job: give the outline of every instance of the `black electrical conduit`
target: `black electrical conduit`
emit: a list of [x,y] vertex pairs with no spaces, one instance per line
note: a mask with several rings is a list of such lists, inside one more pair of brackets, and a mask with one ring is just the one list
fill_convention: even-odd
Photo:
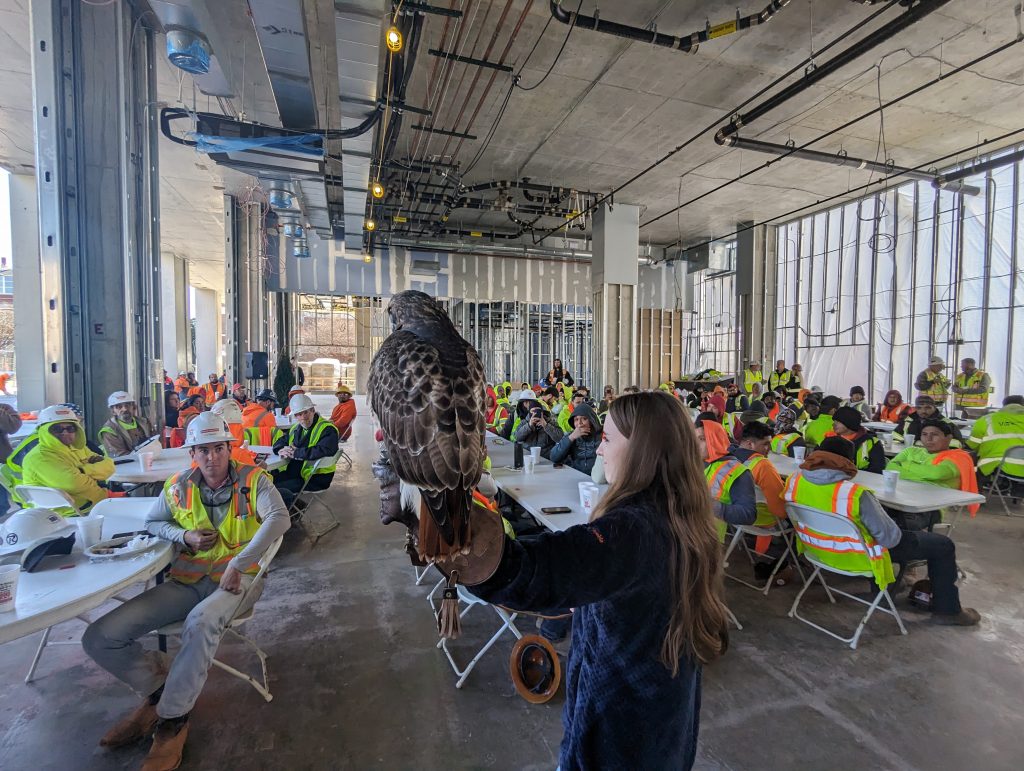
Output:
[[716,133],[715,142],[722,145],[743,126],[751,123],[832,74],[939,8],[947,4],[951,0],[921,0],[898,17],[884,25],[864,39],[857,42],[824,63],[806,71],[804,77],[765,100],[745,113],[736,116]]
[[444,205],[448,207],[450,211],[461,209],[470,209],[488,211],[515,211],[527,214],[538,214],[559,217],[567,217],[576,213],[576,210],[558,206],[526,203],[516,203],[510,209],[505,202],[495,199],[462,197],[453,199],[448,196],[429,194],[420,194],[403,203],[386,204],[384,208],[393,208],[400,210],[405,207],[423,204],[430,206]]
[[[614,200],[614,195],[643,177],[695,142],[706,133],[716,128],[719,118],[703,128],[653,162],[607,193],[600,196],[590,205],[569,221],[569,223],[593,211],[602,203],[610,199]],[[869,24],[902,0],[888,0],[887,4],[875,11],[823,46],[815,55],[820,56]],[[813,61],[813,57],[807,57],[787,71],[740,103],[731,112],[737,112],[761,97]],[[538,243],[545,238],[559,231],[563,225],[543,232],[539,239],[534,235],[534,243]]]
[[[645,227],[722,189],[742,180],[799,151],[840,132],[861,121],[909,98],[992,57],[1024,41],[1024,35],[1019,35],[1013,39],[960,66],[949,71],[889,101],[838,126],[799,146],[788,148],[785,154],[776,159],[755,167],[681,204],[650,220],[640,223],[640,227]],[[912,170],[918,171],[921,167],[916,167]]]
[[[886,162],[881,162],[850,156],[843,152],[837,153],[829,153],[801,148],[794,145],[774,143],[732,135],[727,139],[727,146],[786,157],[791,157],[843,166],[858,168],[886,174],[895,174],[935,183],[936,178],[935,174],[915,170]],[[977,187],[961,186],[958,191],[970,195],[978,195],[981,191]]]
[[961,181],[967,177],[982,173],[1011,164],[1024,159],[1024,148],[1011,153],[984,161],[972,164],[955,171],[935,177],[932,182],[933,188],[951,190],[962,193],[964,187]]
[[679,37],[660,33],[653,29],[643,28],[600,19],[597,15],[589,16],[562,9],[559,0],[549,0],[552,17],[561,23],[608,34],[636,41],[648,43],[688,53],[697,53],[699,44],[765,23],[769,20],[782,8],[789,4],[790,0],[773,0],[760,12],[741,17],[738,11],[735,19],[720,24],[712,25],[708,23],[705,29],[696,31],[687,36]]

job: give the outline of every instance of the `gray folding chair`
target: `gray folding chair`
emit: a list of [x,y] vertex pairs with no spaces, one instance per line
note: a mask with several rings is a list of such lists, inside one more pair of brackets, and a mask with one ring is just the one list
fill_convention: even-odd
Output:
[[[788,614],[836,639],[848,644],[851,649],[856,649],[861,634],[868,621],[876,610],[892,615],[896,620],[902,635],[906,635],[907,631],[888,591],[888,587],[880,588],[872,602],[827,585],[822,571],[840,575],[865,577],[874,582],[874,574],[871,570],[857,571],[844,570],[825,564],[816,557],[813,551],[804,551],[804,557],[814,566],[814,570],[798,594]],[[868,609],[851,637],[844,637],[799,615],[797,609],[805,593],[815,580],[819,579],[831,603],[835,604],[834,593],[867,605]],[[810,545],[816,545],[801,531],[801,524],[822,535],[860,543],[866,554],[869,548],[860,530],[854,522],[841,515],[793,503],[786,503],[786,509],[799,539]],[[887,603],[890,609],[880,606],[883,598]]]
[[1021,514],[1011,511],[1009,503],[1015,505],[1021,500],[1014,494],[1014,483],[1024,485],[1024,478],[1006,473],[1006,466],[1008,461],[1024,464],[1024,446],[1015,446],[1006,450],[990,480],[988,491],[990,495],[994,494],[999,498],[1005,514],[1009,516],[1021,516]]
[[[314,462],[313,471],[303,484],[289,509],[289,516],[294,518],[297,513],[308,513],[311,504],[317,504],[327,511],[331,523],[322,531],[312,530],[299,519],[299,524],[310,540],[311,547],[316,545],[320,538],[340,526],[340,522],[335,516],[333,511],[324,501],[322,497],[330,488],[330,486],[321,490],[308,490],[309,481],[315,477],[318,470],[330,466],[336,466],[339,459],[345,452],[340,448],[334,456],[319,459]],[[300,501],[305,504],[302,509],[298,505]]]
[[[255,616],[255,606],[267,571],[271,562],[276,555],[282,543],[283,538],[278,538],[268,548],[259,561],[259,570],[254,579],[243,594],[236,614],[225,628],[224,635],[229,634],[241,641],[255,653],[259,660],[262,674],[261,680],[237,669],[215,658],[212,664],[233,676],[248,683],[268,702],[272,700],[272,695],[269,690],[269,682],[267,666],[267,654],[253,641],[239,632],[237,628]],[[155,631],[157,635],[179,637],[184,627],[184,620],[161,627]]]
[[759,586],[724,570],[725,576],[737,582],[762,592],[766,597],[774,582],[776,575],[786,562],[787,557],[803,579],[805,578],[793,545],[793,528],[787,519],[779,519],[770,526],[740,525],[733,525],[734,534],[725,552],[724,567],[728,567],[730,557],[738,545],[742,545],[752,565],[757,563],[757,554],[750,547],[745,536],[750,535],[756,537],[780,537],[784,545],[784,553],[775,563],[773,570],[763,585]]

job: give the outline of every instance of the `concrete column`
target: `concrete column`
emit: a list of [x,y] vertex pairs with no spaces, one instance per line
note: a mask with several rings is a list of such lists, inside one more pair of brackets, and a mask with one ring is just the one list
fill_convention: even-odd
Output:
[[219,375],[223,370],[221,354],[221,312],[217,292],[211,289],[195,288],[196,352],[196,378],[201,383],[206,382],[209,374],[213,372]]
[[639,207],[625,204],[603,205],[594,214],[593,258],[591,270],[594,319],[594,339],[593,372],[597,383],[613,385],[617,392],[635,381],[637,375],[636,358],[636,293],[639,276]]
[[36,180],[33,175],[11,174],[10,179],[10,206],[13,265],[13,279],[16,289],[15,314],[15,330],[16,372],[19,410],[39,410],[47,404],[62,401],[63,390],[48,392],[47,388],[56,385],[55,381],[46,377],[48,366],[48,339],[52,336],[60,337],[60,328],[47,328],[47,298],[52,295],[53,287],[44,288],[44,284],[59,283],[59,275],[55,270],[45,277],[40,257]]
[[172,254],[161,254],[161,323],[163,368],[174,378],[179,371],[189,371],[192,367],[190,344],[190,317],[187,261]]
[[70,400],[82,405],[91,436],[108,413],[105,400],[111,391],[125,389],[137,395],[142,409],[155,418],[162,399],[158,365],[161,350],[159,325],[158,178],[156,110],[149,107],[156,99],[153,33],[143,25],[135,7],[130,3],[88,4],[72,0],[30,0],[33,102],[38,187],[40,248],[43,277],[45,388],[47,401]]
[[356,373],[356,392],[361,393],[366,393],[368,376],[371,362],[373,357],[372,342],[372,308],[359,308],[354,311],[356,326],[356,349],[355,353]]

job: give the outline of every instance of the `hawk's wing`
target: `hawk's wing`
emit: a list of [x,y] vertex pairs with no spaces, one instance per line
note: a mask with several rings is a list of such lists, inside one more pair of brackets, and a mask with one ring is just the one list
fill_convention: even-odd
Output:
[[426,491],[472,490],[479,480],[483,466],[485,382],[482,364],[475,350],[459,338],[452,344],[465,350],[452,350],[453,356],[443,357],[435,345],[410,331],[403,330],[391,334],[384,342],[372,362],[368,384],[372,408],[381,424],[393,468],[401,479]]

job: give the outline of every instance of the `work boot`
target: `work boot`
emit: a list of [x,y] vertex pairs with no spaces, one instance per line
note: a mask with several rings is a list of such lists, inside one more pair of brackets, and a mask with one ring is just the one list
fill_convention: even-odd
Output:
[[183,749],[188,733],[188,721],[168,720],[161,720],[157,726],[152,745],[149,753],[141,766],[139,771],[172,771],[181,765]]
[[105,734],[100,741],[101,746],[112,748],[121,747],[151,736],[158,720],[156,707],[148,698],[131,713],[120,721]]
[[960,612],[956,614],[944,614],[932,613],[931,622],[938,625],[973,626],[978,624],[981,618],[979,612],[971,608],[962,608]]

